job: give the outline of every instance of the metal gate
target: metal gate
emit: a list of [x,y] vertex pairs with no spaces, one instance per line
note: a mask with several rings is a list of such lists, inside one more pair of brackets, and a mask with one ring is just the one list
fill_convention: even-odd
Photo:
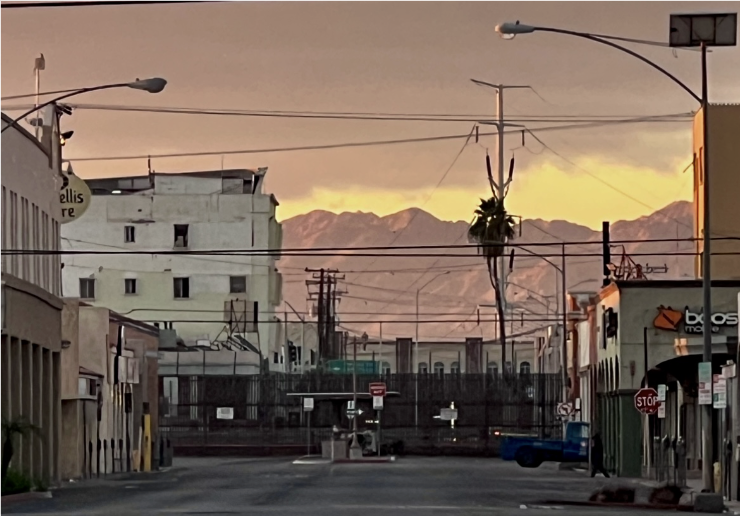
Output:
[[[263,454],[279,451],[305,452],[307,444],[316,445],[330,437],[333,425],[340,421],[349,428],[349,418],[337,416],[337,403],[317,398],[313,412],[303,412],[300,398],[288,393],[338,394],[352,392],[352,376],[324,374],[274,374],[261,376],[219,376],[213,375],[160,377],[160,432],[180,452],[203,454],[227,450]],[[526,374],[499,376],[491,374],[394,374],[390,375],[357,375],[357,391],[367,392],[370,382],[385,382],[389,391],[398,392],[399,396],[387,399],[380,420],[383,441],[402,441],[407,453],[424,454],[496,454],[500,435],[515,434],[552,437],[560,437],[562,425],[556,414],[556,406],[562,391],[561,375],[545,374]],[[378,419],[370,404],[360,420],[361,427],[377,426]],[[454,423],[439,419],[441,408],[457,409],[458,417]],[[232,418],[219,418],[218,410],[230,412]]]

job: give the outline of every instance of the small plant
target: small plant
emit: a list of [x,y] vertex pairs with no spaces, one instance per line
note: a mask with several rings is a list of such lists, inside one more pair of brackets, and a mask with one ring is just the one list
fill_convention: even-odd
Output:
[[24,493],[31,491],[33,484],[31,479],[20,471],[12,468],[8,468],[5,478],[2,484],[2,496]]
[[34,491],[39,492],[47,492],[48,490],[48,484],[44,479],[40,478],[35,478],[33,482],[34,484],[34,488],[33,486]]
[[1,482],[4,488],[11,461],[14,454],[14,437],[17,433],[23,437],[30,434],[40,434],[39,428],[31,423],[23,417],[19,417],[11,421],[2,418],[2,436],[3,440],[2,451],[2,473]]

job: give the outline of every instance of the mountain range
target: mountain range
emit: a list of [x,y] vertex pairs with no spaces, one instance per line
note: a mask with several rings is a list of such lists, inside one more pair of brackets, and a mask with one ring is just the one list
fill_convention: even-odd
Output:
[[[458,340],[468,336],[495,337],[494,308],[478,308],[478,304],[493,306],[494,297],[485,263],[473,246],[466,248],[468,223],[444,221],[418,208],[412,208],[381,217],[372,213],[356,212],[335,213],[318,210],[283,221],[283,248],[331,248],[348,250],[319,255],[284,255],[278,265],[284,276],[283,296],[298,311],[310,311],[306,281],[312,274],[305,269],[338,269],[340,301],[338,313],[342,325],[351,332],[379,336],[382,322],[383,338],[414,336],[417,292],[419,307],[419,338],[426,340]],[[623,251],[644,267],[653,267],[647,278],[693,278],[693,244],[678,239],[693,237],[692,203],[679,201],[635,220],[618,221],[610,225],[611,242],[640,241],[611,245],[612,262],[619,267]],[[601,232],[584,226],[560,220],[527,219],[517,227],[520,234],[513,242],[547,259],[561,268],[561,242],[594,242],[566,247],[566,286],[570,292],[598,291],[603,278]],[[511,329],[522,334],[557,318],[560,273],[543,259],[531,255],[519,248],[508,280],[507,299],[517,311],[512,314]],[[424,250],[388,250],[398,256],[363,257],[353,248],[389,246],[397,247],[414,246],[459,246]],[[650,242],[658,239],[671,239],[666,242]]]

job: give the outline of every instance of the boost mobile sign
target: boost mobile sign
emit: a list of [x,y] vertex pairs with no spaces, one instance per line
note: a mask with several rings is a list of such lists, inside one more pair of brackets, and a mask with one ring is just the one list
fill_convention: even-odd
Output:
[[[684,329],[686,333],[697,334],[703,333],[704,323],[704,315],[702,312],[696,313],[691,311],[687,306],[684,312]],[[730,327],[738,325],[738,313],[714,313],[711,317],[711,331],[715,333],[719,332],[719,329],[723,327]]]

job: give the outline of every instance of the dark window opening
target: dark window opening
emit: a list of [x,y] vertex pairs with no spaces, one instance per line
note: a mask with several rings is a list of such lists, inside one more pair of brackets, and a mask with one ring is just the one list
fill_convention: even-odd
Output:
[[135,227],[133,226],[125,226],[124,229],[124,242],[127,243],[134,243],[135,241]]
[[230,293],[234,294],[241,293],[246,293],[246,276],[230,276]]
[[185,224],[175,224],[174,227],[174,247],[188,247],[188,231],[189,225]]
[[132,295],[137,293],[137,280],[135,279],[127,278],[124,280],[125,286],[125,294],[128,295]]
[[190,298],[189,285],[189,278],[185,277],[179,278],[174,278],[174,298]]
[[84,299],[95,299],[95,279],[89,278],[80,278],[79,282],[80,286],[80,297]]

